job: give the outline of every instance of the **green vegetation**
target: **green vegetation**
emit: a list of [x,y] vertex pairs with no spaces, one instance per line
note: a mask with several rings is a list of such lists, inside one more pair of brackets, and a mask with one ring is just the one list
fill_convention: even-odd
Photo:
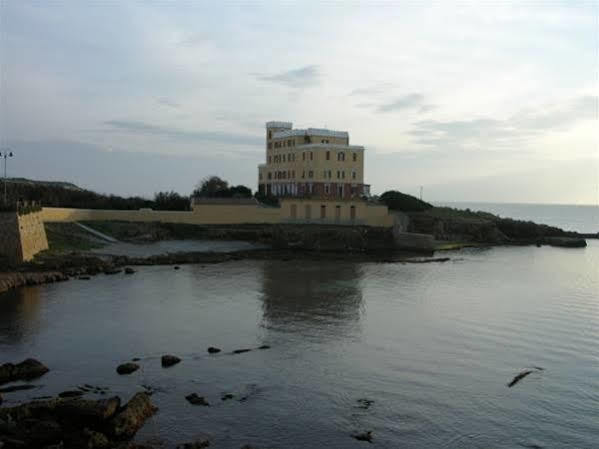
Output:
[[204,179],[197,185],[195,190],[192,192],[192,196],[206,198],[252,198],[252,190],[242,185],[234,186],[229,186],[228,182],[216,176],[211,176]]
[[432,205],[413,196],[405,194],[394,190],[384,192],[379,198],[379,201],[386,205],[391,210],[396,210],[406,212],[414,212],[427,210],[433,208]]
[[85,231],[73,223],[46,223],[44,224],[49,246],[50,253],[60,253],[74,251],[87,251],[105,246],[105,243],[95,238]]

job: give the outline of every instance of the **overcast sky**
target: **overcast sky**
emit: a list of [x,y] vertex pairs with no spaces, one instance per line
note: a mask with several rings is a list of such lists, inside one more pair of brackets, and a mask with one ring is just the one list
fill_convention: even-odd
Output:
[[599,193],[599,123],[598,119],[599,21],[598,2],[375,2],[188,2],[46,1],[0,0],[0,146],[10,146],[16,155],[9,163],[9,175],[66,180],[103,192],[151,196],[155,191],[171,189],[187,194],[201,177],[216,173],[232,182],[256,188],[257,164],[264,161],[264,123],[269,120],[292,121],[296,127],[326,127],[350,132],[351,143],[366,146],[366,178],[375,194],[393,188],[414,194],[424,185],[425,199],[597,204]]

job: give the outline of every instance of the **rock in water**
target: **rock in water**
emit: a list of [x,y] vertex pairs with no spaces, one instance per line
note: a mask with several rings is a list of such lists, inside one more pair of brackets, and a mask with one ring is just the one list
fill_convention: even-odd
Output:
[[524,371],[515,376],[512,380],[507,386],[510,388],[512,387],[519,382],[525,377],[532,373],[532,370],[527,370],[525,371]]
[[146,420],[156,412],[157,408],[151,403],[150,398],[146,393],[138,392],[133,397],[117,415],[113,418],[109,424],[111,434],[118,439],[128,439],[133,437],[138,430],[142,427]]
[[197,395],[196,393],[193,393],[189,395],[184,398],[193,405],[198,405],[207,406],[211,405],[204,399],[206,398]]
[[261,345],[258,349],[262,350],[269,349],[270,349],[270,346],[268,345]]
[[239,354],[249,352],[252,350],[250,349],[238,349],[233,351],[233,354]]
[[127,274],[134,274],[136,272],[133,268],[129,267],[126,267],[124,271],[126,275]]
[[162,356],[161,361],[162,367],[169,367],[174,365],[180,362],[182,360],[178,357],[173,355],[166,355]]
[[221,352],[221,349],[214,347],[208,347],[207,351],[209,352],[207,353],[213,354]]
[[128,362],[118,366],[116,370],[118,374],[130,374],[138,370],[140,367],[137,363]]
[[370,443],[372,443],[372,431],[368,431],[366,432],[360,433],[352,435],[356,440],[362,441],[366,441]]
[[201,441],[190,443],[186,443],[176,446],[176,449],[201,449],[206,448],[210,446],[210,442],[207,440],[203,441]]
[[37,360],[30,358],[18,364],[7,363],[0,366],[0,384],[23,379],[27,380],[39,377],[49,371],[47,367]]

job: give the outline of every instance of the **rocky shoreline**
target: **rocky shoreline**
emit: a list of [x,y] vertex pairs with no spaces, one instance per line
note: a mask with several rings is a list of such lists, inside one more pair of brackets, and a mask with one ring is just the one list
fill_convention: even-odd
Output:
[[69,279],[68,275],[61,271],[51,270],[53,271],[36,271],[10,272],[0,273],[0,294],[12,289],[24,286],[36,285],[64,281]]

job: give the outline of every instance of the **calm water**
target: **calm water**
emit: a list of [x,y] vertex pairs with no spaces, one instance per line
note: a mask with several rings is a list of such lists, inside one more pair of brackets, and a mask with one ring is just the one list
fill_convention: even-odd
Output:
[[[205,435],[213,440],[212,447],[238,449],[246,443],[265,448],[358,448],[371,447],[350,437],[353,431],[373,430],[375,448],[439,448],[597,448],[599,439],[599,241],[590,241],[586,249],[535,247],[473,249],[450,254],[452,261],[442,264],[408,265],[403,264],[242,261],[216,265],[188,265],[175,272],[171,267],[141,267],[135,275],[98,276],[91,281],[75,281],[19,290],[0,297],[0,363],[36,356],[52,367],[50,372],[36,382],[40,389],[3,395],[8,405],[35,396],[57,393],[84,383],[102,385],[126,399],[144,383],[159,389],[152,398],[161,409],[138,435],[138,440],[163,440],[166,446]],[[204,351],[210,344],[227,350],[270,344],[271,350],[210,356]],[[138,355],[144,368],[131,376],[117,376],[115,365]],[[546,368],[508,389],[505,384],[519,371],[532,365]],[[159,355],[171,352],[184,358],[182,363],[170,369],[160,368]],[[207,398],[212,407],[191,407],[183,397],[193,391]],[[245,402],[219,400],[222,391],[248,397]],[[367,411],[356,407],[360,397],[376,401]]]
[[559,227],[566,230],[584,233],[599,233],[599,206],[582,205],[559,205],[537,204],[495,203],[457,202],[436,203],[437,204],[455,208],[487,211],[502,217],[529,220],[538,223],[546,224]]

